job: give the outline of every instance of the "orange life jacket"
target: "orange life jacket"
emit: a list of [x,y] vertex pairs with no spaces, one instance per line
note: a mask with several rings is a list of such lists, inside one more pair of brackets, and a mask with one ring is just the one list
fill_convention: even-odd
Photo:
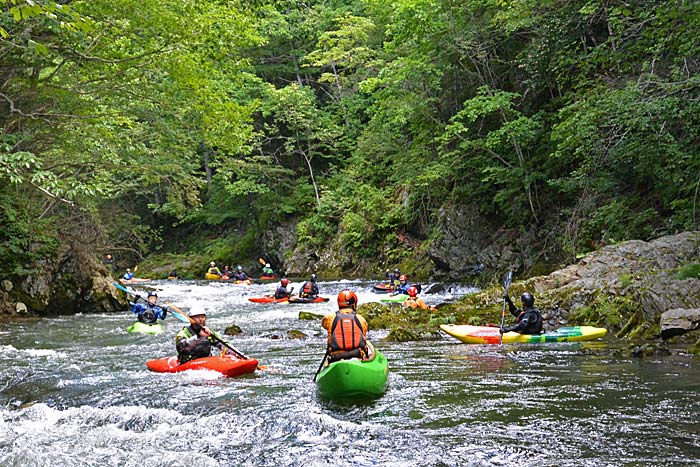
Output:
[[366,341],[363,333],[362,326],[355,312],[349,313],[343,313],[338,311],[331,326],[330,335],[331,338],[328,349],[330,353],[341,351],[349,351],[357,349],[364,349],[366,346]]
[[312,292],[312,283],[307,281],[304,285],[303,288],[303,292],[308,295],[309,294]]

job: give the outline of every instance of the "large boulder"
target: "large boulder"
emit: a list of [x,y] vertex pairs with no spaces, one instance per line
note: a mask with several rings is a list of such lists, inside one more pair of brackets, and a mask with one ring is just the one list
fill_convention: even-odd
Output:
[[662,339],[667,339],[675,336],[684,334],[689,331],[700,329],[700,308],[688,309],[679,308],[667,311],[662,314],[660,320],[661,335]]

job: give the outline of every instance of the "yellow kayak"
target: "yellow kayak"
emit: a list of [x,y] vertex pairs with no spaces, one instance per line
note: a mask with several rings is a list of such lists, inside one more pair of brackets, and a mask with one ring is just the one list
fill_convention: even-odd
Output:
[[227,280],[228,278],[227,276],[220,276],[216,274],[206,273],[205,272],[204,278],[208,280]]
[[[535,335],[520,334],[515,332],[508,332],[503,334],[503,343],[534,343],[557,342],[568,342],[587,341],[602,337],[607,334],[607,329],[589,326],[567,326],[547,333]],[[462,325],[444,324],[439,327],[449,335],[465,343],[472,344],[499,344],[500,340],[499,327]]]

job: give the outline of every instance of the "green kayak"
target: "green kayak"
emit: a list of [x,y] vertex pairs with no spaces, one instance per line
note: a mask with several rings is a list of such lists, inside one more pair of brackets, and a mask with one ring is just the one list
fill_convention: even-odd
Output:
[[158,323],[152,324],[147,324],[137,321],[136,321],[127,328],[127,332],[132,333],[137,333],[158,334],[162,332],[163,328],[162,324]]
[[396,294],[398,295],[389,296],[388,298],[384,298],[380,299],[380,302],[387,303],[402,303],[409,298],[409,296],[405,294]]
[[317,390],[320,396],[330,399],[347,398],[372,398],[382,396],[386,389],[388,374],[388,362],[386,358],[381,352],[374,350],[373,356],[370,360],[364,361],[357,358],[335,362],[325,367],[318,375],[316,379]]

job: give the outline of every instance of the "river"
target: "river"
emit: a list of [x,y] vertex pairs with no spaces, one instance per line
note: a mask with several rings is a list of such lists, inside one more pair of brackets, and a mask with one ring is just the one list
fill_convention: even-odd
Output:
[[[370,330],[369,337],[390,361],[389,386],[384,396],[374,401],[341,403],[318,399],[312,379],[323,355],[325,337],[318,321],[301,321],[297,317],[300,310],[322,313],[333,310],[336,292],[347,286],[358,292],[360,303],[378,299],[367,282],[321,282],[321,295],[332,297],[330,303],[307,305],[253,304],[246,298],[272,292],[276,284],[244,286],[220,283],[155,282],[161,301],[185,308],[199,303],[208,308],[208,325],[221,333],[228,324],[239,324],[245,335],[230,338],[231,343],[269,369],[238,378],[223,378],[203,370],[161,375],[147,370],[145,360],[174,354],[173,337],[184,324],[168,316],[163,335],[127,334],[126,327],[133,321],[130,312],[71,316],[0,325],[0,466],[191,466],[622,466],[697,465],[700,458],[700,360],[682,355],[633,359],[613,337],[590,343],[484,346],[463,344],[445,335],[442,340],[404,343],[382,343],[387,331]],[[292,328],[308,334],[308,339],[288,339],[285,334]],[[451,297],[425,294],[425,300],[433,305]]]

